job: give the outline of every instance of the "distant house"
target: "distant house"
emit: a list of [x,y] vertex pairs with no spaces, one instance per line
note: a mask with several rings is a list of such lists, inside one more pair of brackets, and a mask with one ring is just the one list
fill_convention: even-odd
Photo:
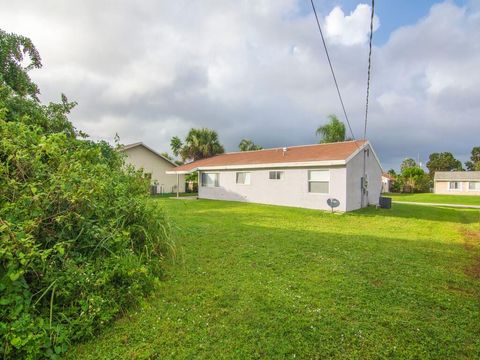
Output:
[[444,172],[436,171],[434,178],[434,192],[437,194],[447,194],[470,195],[480,195],[480,171],[456,171]]
[[383,173],[382,176],[382,193],[387,193],[391,191],[391,189],[392,185],[395,180],[389,173]]
[[[379,161],[369,141],[349,141],[345,142],[286,147],[243,152],[226,153],[180,166],[167,172],[173,174],[185,174],[195,172],[199,172],[199,198],[250,202],[328,210],[330,209],[327,200],[333,198],[339,201],[338,211],[351,211],[370,204],[378,204],[382,185],[381,181],[382,169]],[[364,157],[365,163],[366,181],[363,180]]]
[[176,175],[167,174],[167,171],[175,169],[177,165],[141,142],[136,143],[123,146],[120,151],[126,153],[126,163],[132,165],[138,169],[142,169],[147,173],[151,174],[152,193],[170,193],[181,192],[185,192],[185,179],[184,175],[178,174],[178,178]]

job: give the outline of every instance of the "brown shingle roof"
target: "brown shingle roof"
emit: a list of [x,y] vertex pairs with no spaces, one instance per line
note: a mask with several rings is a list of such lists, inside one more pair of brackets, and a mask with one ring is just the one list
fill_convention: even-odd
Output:
[[323,161],[345,160],[357,150],[361,146],[366,142],[362,140],[357,141],[350,141],[335,143],[298,146],[288,147],[284,153],[283,148],[277,148],[251,151],[227,153],[189,163],[172,169],[172,171],[179,172],[188,172],[200,168],[211,167],[253,165],[300,162]]

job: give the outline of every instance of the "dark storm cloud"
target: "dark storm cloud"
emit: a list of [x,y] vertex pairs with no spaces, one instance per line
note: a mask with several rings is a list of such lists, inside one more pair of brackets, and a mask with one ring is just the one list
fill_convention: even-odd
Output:
[[[111,140],[117,132],[124,142],[143,141],[160,151],[169,150],[169,139],[175,135],[184,136],[190,127],[210,127],[216,129],[228,150],[235,150],[241,138],[250,138],[266,147],[302,144],[316,142],[315,130],[330,113],[342,114],[312,15],[299,11],[299,2],[292,0],[270,1],[174,1],[101,1],[64,2],[65,1],[19,1],[3,3],[0,18],[3,29],[31,37],[43,56],[44,68],[31,74],[41,87],[43,101],[58,100],[61,91],[80,103],[71,116],[75,125],[95,138]],[[406,156],[426,158],[431,151],[450,151],[465,159],[472,146],[479,145],[480,46],[474,34],[480,33],[480,8],[460,8],[448,2],[433,7],[427,17],[410,26],[397,29],[386,44],[374,49],[370,116],[368,134],[386,168],[395,167]],[[361,5],[351,14],[343,14],[338,8],[322,17],[333,60],[356,137],[362,136],[365,96],[368,20],[369,7]]]

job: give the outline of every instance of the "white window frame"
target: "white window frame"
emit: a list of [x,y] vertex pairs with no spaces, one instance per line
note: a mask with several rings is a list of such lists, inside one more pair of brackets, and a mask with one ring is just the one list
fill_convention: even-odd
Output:
[[[270,170],[269,173],[269,180],[280,181],[278,180],[283,180],[285,175],[283,170]],[[277,178],[277,177],[272,178],[271,175],[273,173],[281,175]]]
[[[203,187],[212,188],[219,187],[219,183],[220,175],[218,172],[202,172],[201,175],[201,186]],[[209,185],[205,184],[204,179],[204,175],[206,175],[209,174],[216,175],[216,180],[213,185]]]
[[467,191],[478,192],[480,191],[480,187],[477,189],[470,189],[470,184],[472,183],[476,183],[480,184],[480,180],[478,181],[469,181],[468,184]]
[[[235,175],[236,184],[239,185],[251,185],[251,172],[245,171],[239,171],[241,172],[236,172]],[[248,176],[245,176],[245,180],[249,179],[248,180],[248,182],[246,182],[242,183],[238,182],[238,175],[240,174],[248,174]]]
[[[460,181],[448,181],[448,191],[462,191],[462,189],[463,183]],[[459,188],[451,188],[450,185],[452,183],[457,183],[459,184]]]
[[[330,189],[331,177],[330,170],[328,169],[322,170],[324,169],[315,169],[311,170],[308,170],[307,177],[307,191],[309,194],[320,195],[329,195],[330,193]],[[312,183],[313,182],[320,182],[324,183],[327,182],[328,184],[328,192],[322,193],[324,192],[311,192],[310,189],[310,183]],[[311,180],[311,173],[314,172],[326,172],[328,175],[328,181],[319,181]]]

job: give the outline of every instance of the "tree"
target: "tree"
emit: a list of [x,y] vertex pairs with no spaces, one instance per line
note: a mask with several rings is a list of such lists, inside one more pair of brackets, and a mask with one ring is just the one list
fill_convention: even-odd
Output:
[[425,164],[428,169],[432,179],[436,171],[463,171],[462,163],[458,160],[449,152],[444,152],[440,153],[433,153],[429,155],[429,161]]
[[480,171],[480,146],[477,146],[472,148],[471,154],[470,161],[465,162],[465,165],[468,171]]
[[197,129],[192,128],[183,142],[176,136],[171,139],[171,148],[175,156],[180,156],[183,161],[194,161],[205,158],[211,157],[218,154],[224,153],[224,148],[220,143],[216,131],[207,128]]
[[346,131],[345,124],[339,120],[337,116],[333,114],[328,116],[329,122],[326,124],[317,128],[316,133],[317,135],[321,136],[320,143],[328,143],[341,142],[349,139],[346,138]]
[[393,177],[396,177],[397,175],[395,170],[393,169],[389,169],[387,173]]
[[174,160],[168,153],[169,152],[164,152],[160,153],[161,156],[171,161],[175,161]]
[[[18,96],[28,96],[37,101],[38,101],[39,88],[31,79],[28,73],[31,69],[42,67],[40,55],[30,39],[20,35],[10,34],[0,29],[0,83],[4,83],[15,92]],[[30,63],[25,67],[22,65],[26,54]]]
[[246,139],[242,139],[240,143],[239,142],[239,147],[240,151],[248,151],[261,150],[264,148],[260,146],[255,144],[252,140]]
[[403,160],[400,167],[400,172],[403,173],[405,169],[410,168],[418,167],[417,166],[417,164],[414,159],[410,158],[407,158]]
[[175,156],[179,156],[183,145],[181,140],[178,136],[174,136],[171,140],[171,143],[170,143],[172,151]]
[[403,192],[429,192],[431,185],[431,179],[428,174],[425,173],[424,170],[417,166],[412,167],[406,167],[402,172],[400,179],[402,186]]
[[159,154],[162,156],[171,162],[172,162],[179,166],[184,164],[184,162],[179,160],[174,159],[168,152],[163,152]]

